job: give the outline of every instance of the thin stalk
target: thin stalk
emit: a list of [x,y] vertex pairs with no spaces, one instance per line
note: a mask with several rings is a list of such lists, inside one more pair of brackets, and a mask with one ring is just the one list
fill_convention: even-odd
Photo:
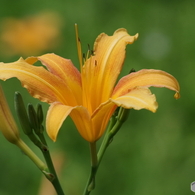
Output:
[[[117,121],[116,119],[114,126],[113,124],[109,126],[112,129],[108,129],[102,143],[98,152],[98,167],[99,165],[100,164],[104,154],[107,148],[111,142],[112,142],[113,138],[119,130],[123,124],[126,120],[128,116],[129,112],[129,110],[122,108],[120,108],[117,118]],[[112,121],[111,122],[112,124]]]
[[97,154],[98,158],[98,168],[100,164],[104,154],[107,148],[111,142],[111,135],[109,131],[108,131],[105,136],[100,147],[99,151],[98,152],[98,156]]
[[41,160],[27,145],[20,139],[19,139],[16,144],[24,153],[28,156],[41,171],[49,180],[51,178],[50,175],[48,168],[42,160],[41,162]]
[[97,155],[96,146],[96,142],[92,142],[94,143],[90,143],[90,147],[91,159],[91,165],[92,167],[96,167],[98,162],[97,161]]
[[95,143],[91,143],[90,146],[91,155],[92,163],[91,170],[87,183],[86,187],[84,191],[83,195],[89,195],[91,192],[95,187],[95,180],[96,174],[98,170],[99,166],[107,148],[110,144],[112,142],[113,138],[118,131],[126,120],[128,116],[129,112],[129,110],[122,108],[120,108],[116,117],[115,114],[111,120],[107,130],[106,134],[103,140],[97,155],[96,148],[96,147]]
[[[54,176],[52,181],[51,179],[50,181],[53,185],[58,195],[65,195],[65,193],[64,193],[59,181],[57,174],[54,167],[50,153],[48,149],[47,150],[43,150],[42,152],[44,156],[45,160],[50,171],[53,175]],[[43,134],[40,134],[38,135],[42,143],[48,148],[47,143]]]
[[96,142],[92,143],[90,143],[90,147],[91,159],[91,169],[89,177],[84,191],[83,195],[89,195],[91,192],[95,187],[95,178],[98,166],[97,154],[96,147]]
[[80,66],[80,70],[82,71],[83,57],[82,56],[83,54],[82,53],[81,42],[79,37],[78,26],[79,25],[75,24],[75,29],[76,37],[77,49],[79,62]]

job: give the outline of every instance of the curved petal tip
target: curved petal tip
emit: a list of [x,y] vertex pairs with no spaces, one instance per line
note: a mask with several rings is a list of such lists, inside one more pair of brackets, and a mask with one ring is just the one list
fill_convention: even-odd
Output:
[[176,92],[174,96],[175,99],[179,99],[180,97],[180,93],[178,92]]

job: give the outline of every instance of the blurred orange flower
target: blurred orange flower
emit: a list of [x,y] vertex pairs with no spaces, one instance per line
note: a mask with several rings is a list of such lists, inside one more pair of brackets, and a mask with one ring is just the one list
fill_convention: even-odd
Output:
[[48,12],[42,13],[37,15],[21,19],[11,18],[5,18],[2,22],[2,27],[1,25],[2,30],[0,35],[0,39],[3,49],[4,54],[9,56],[16,55],[23,55],[23,56],[39,54],[44,51],[48,51],[48,50],[53,49],[58,45],[60,36],[60,29],[61,25],[60,18],[56,13]]

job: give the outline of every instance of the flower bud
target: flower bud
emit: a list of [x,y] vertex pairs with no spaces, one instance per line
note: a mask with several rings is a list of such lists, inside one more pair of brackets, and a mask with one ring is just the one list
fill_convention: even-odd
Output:
[[39,125],[41,125],[43,123],[44,117],[42,106],[40,103],[37,105],[37,117]]
[[20,139],[19,137],[19,133],[18,128],[14,119],[12,115],[9,107],[7,102],[3,91],[1,85],[0,87],[0,130],[3,134],[6,139],[10,142],[14,144]]
[[30,123],[28,119],[28,118],[25,106],[23,100],[23,99],[20,93],[19,92],[15,92],[15,99],[14,104],[15,102],[15,108],[19,121],[21,125],[22,129],[26,135],[28,135],[32,134],[32,131]]
[[28,116],[32,129],[34,129],[35,133],[38,133],[39,129],[38,119],[37,118],[37,114],[32,104],[28,104]]

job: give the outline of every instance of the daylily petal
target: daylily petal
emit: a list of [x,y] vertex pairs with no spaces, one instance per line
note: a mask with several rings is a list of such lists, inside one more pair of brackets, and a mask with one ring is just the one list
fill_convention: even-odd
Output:
[[149,110],[153,112],[155,112],[158,106],[156,99],[154,94],[151,94],[151,92],[148,88],[144,87],[139,87],[135,88],[128,93],[122,96],[118,97],[115,99],[111,99],[111,101],[115,103],[118,106],[120,106],[127,109],[131,109],[132,108],[136,110],[145,109]]
[[63,104],[56,102],[52,104],[51,105],[47,113],[46,122],[46,129],[49,136],[53,141],[56,141],[57,135],[62,124],[66,118],[70,113],[72,111],[73,107],[63,105]]
[[95,137],[94,136],[95,140],[93,141],[97,141],[103,134],[106,129],[107,126],[110,119],[110,118],[117,107],[112,101],[108,100],[107,102],[101,104],[93,114],[92,117],[92,123],[94,127]]
[[34,58],[36,57],[31,57],[26,59],[27,63],[28,61],[34,64],[35,60],[40,60],[42,64],[46,66],[49,71],[53,74],[59,77],[67,84],[77,100],[78,104],[80,104],[82,103],[81,90],[81,77],[80,73],[74,65],[73,65],[71,60],[63,58],[57,55],[53,54],[46,54],[41,56]]
[[148,88],[144,87],[139,87],[132,90],[128,93],[115,99],[110,99],[106,102],[101,104],[93,114],[92,117],[92,123],[94,127],[94,132],[96,132],[95,136],[96,140],[94,141],[96,141],[101,137],[105,130],[112,115],[117,107],[122,107],[127,109],[131,109],[132,108],[136,110],[145,109],[147,109],[153,112],[155,112],[158,106],[156,99],[154,94],[151,94],[151,92]]
[[[21,58],[17,61],[12,63],[0,63],[0,79],[5,80],[13,77],[17,77],[21,82],[23,86],[23,87],[28,88],[27,89],[32,96],[41,100],[42,101],[50,103],[53,102],[57,101],[62,102],[65,104],[74,105],[76,104],[75,99],[72,93],[67,85],[58,77],[49,72],[42,67],[38,67],[30,65]],[[68,94],[65,97],[64,94]]]
[[52,103],[48,111],[46,121],[46,126],[47,132],[50,138],[54,141],[56,141],[56,140],[59,130],[67,116],[70,115],[76,126],[76,127],[83,138],[90,142],[94,137],[92,129],[91,119],[87,109],[81,106],[72,107],[64,105],[58,102]]
[[91,117],[88,111],[85,107],[81,106],[77,106],[72,111],[70,115],[77,129],[83,138],[89,142],[92,142],[94,140],[95,134],[97,132],[94,132],[92,124]]
[[176,91],[175,98],[177,99],[179,98],[179,94],[180,88],[178,81],[171,75],[166,72],[160,70],[148,69],[144,69],[137,72],[132,73],[120,79],[113,92],[112,97],[112,98],[116,99],[115,98],[123,95],[127,93],[132,89],[136,87],[142,86],[147,87],[152,87],[150,86],[157,87],[165,87],[172,90]]
[[[110,96],[117,79],[118,75],[119,75],[124,61],[125,55],[125,48],[127,44],[131,44],[137,39],[138,35],[130,36],[125,29],[119,29],[112,35],[114,36],[109,36],[103,33],[99,35],[95,42],[94,47],[94,56],[91,56],[86,62],[83,67],[82,74],[82,79],[84,91],[84,97],[86,98],[84,101],[84,105],[88,108],[93,111],[102,103],[106,101]],[[89,107],[89,101],[91,105]]]

